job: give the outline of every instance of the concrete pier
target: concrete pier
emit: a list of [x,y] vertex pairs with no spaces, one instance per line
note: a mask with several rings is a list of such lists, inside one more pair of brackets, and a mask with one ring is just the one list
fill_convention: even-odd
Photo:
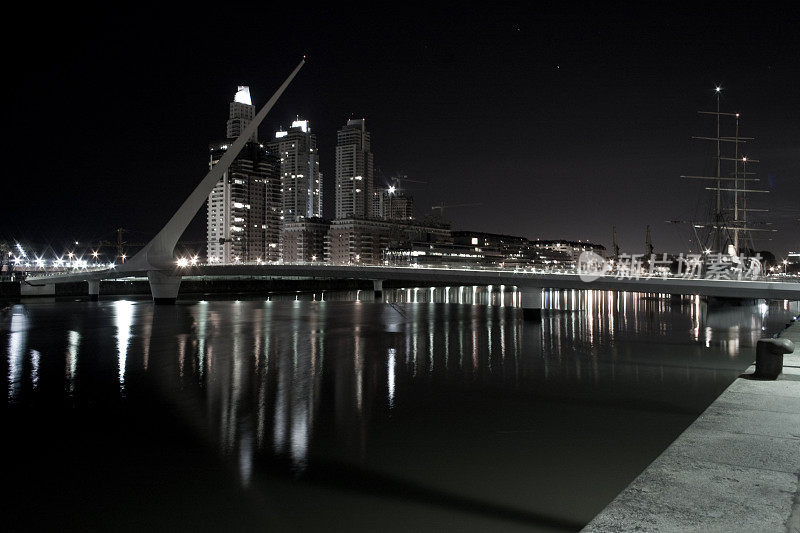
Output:
[[171,275],[168,273],[153,270],[148,272],[148,278],[154,303],[159,304],[174,304],[177,298],[181,281],[181,276]]
[[22,297],[33,296],[51,296],[55,295],[55,284],[49,284],[41,282],[32,282],[24,281],[20,283],[20,294]]
[[622,492],[584,528],[586,532],[630,531],[707,531],[800,532],[800,322],[795,321],[779,336],[793,340],[795,351],[784,356],[783,373],[775,380],[761,380],[748,377],[756,370],[752,365],[744,376],[734,381],[719,398]]
[[99,296],[100,280],[90,280],[86,283],[88,283],[88,292],[90,301],[99,301]]
[[521,306],[524,320],[537,320],[541,318],[542,314],[542,288],[534,288],[526,287],[521,289]]

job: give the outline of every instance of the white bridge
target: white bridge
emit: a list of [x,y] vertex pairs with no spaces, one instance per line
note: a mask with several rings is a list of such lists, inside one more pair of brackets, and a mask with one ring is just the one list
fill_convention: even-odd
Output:
[[100,280],[147,276],[154,301],[158,303],[173,303],[177,297],[182,276],[300,277],[324,279],[348,279],[373,280],[375,292],[381,292],[383,280],[458,285],[506,285],[521,288],[521,307],[527,311],[538,311],[542,304],[542,289],[605,290],[673,294],[697,295],[723,298],[800,300],[800,283],[787,281],[661,278],[620,279],[607,275],[590,282],[583,281],[579,275],[506,270],[377,266],[357,266],[273,264],[256,264],[206,265],[177,267],[174,255],[175,245],[214,187],[304,64],[304,58],[203,179],[161,230],[147,245],[128,261],[114,268],[52,275],[32,276],[22,282],[22,295],[55,294],[55,283],[88,282],[88,293],[91,298],[98,298]]
[[158,284],[159,277],[154,279],[150,271],[142,270],[135,271],[114,269],[28,278],[29,291],[45,286],[52,295],[55,283],[88,282],[90,297],[99,297],[99,280],[148,276],[155,302],[173,303],[177,297],[180,281],[183,276],[234,278],[243,277],[251,278],[296,277],[316,279],[347,279],[372,281],[376,294],[382,291],[384,281],[405,282],[419,284],[474,285],[499,285],[514,286],[521,290],[521,307],[525,310],[538,310],[542,308],[542,291],[548,289],[622,291],[680,295],[696,295],[722,298],[800,300],[800,283],[789,281],[702,279],[687,279],[672,277],[632,278],[618,279],[610,274],[589,282],[585,281],[577,274],[538,273],[527,271],[480,269],[430,268],[386,266],[345,266],[318,264],[206,264],[194,266],[175,267],[168,271],[160,271],[161,279],[169,280],[167,284]]

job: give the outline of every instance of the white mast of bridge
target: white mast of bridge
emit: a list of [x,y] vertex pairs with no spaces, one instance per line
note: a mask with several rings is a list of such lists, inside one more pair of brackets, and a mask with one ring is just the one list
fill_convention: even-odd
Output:
[[193,191],[154,238],[129,260],[116,269],[119,272],[147,271],[154,301],[161,303],[175,302],[181,280],[181,276],[175,273],[174,249],[179,239],[200,208],[204,205],[209,195],[224,173],[239,154],[246,143],[252,138],[260,124],[303,66],[305,62],[305,55],[298,65],[226,151],[217,164],[213,166]]

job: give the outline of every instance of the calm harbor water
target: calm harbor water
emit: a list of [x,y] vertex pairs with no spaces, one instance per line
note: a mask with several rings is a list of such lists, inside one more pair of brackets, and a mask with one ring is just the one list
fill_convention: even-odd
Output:
[[0,324],[0,349],[5,350],[3,421],[5,447],[3,530],[109,530],[410,531],[559,531],[580,529],[687,427],[753,359],[756,339],[777,331],[797,309],[783,302],[710,308],[697,298],[589,291],[547,294],[547,305],[562,308],[571,299],[580,311],[547,314],[539,321],[522,321],[515,290],[501,287],[394,289],[375,302],[371,291],[281,295],[245,300],[182,300],[175,306],[153,306],[148,300],[60,301],[32,300],[6,305]]

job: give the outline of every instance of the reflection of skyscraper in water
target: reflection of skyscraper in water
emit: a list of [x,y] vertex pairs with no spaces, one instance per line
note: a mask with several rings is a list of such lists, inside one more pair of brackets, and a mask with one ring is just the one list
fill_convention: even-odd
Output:
[[[208,305],[199,305],[195,331],[198,337],[195,368],[201,387],[205,387],[209,429],[215,435],[223,454],[236,460],[242,484],[248,485],[251,477],[254,448],[254,432],[251,401],[255,396],[252,384],[253,367],[250,363],[253,354],[251,340],[243,326],[247,324],[240,305],[234,306],[228,318],[210,310]],[[227,330],[231,335],[215,337],[209,331]]]
[[80,332],[71,329],[68,333],[68,345],[66,355],[66,363],[65,374],[67,382],[65,387],[68,394],[70,395],[74,394],[77,368],[80,340]]
[[[323,455],[357,462],[366,459],[367,429],[372,418],[407,408],[412,395],[455,386],[467,391],[535,389],[539,395],[559,394],[565,386],[594,387],[599,383],[656,390],[665,387],[660,374],[674,371],[651,360],[643,364],[630,356],[631,338],[644,333],[663,340],[665,333],[658,323],[662,314],[675,314],[664,301],[637,295],[610,295],[600,292],[582,296],[592,312],[548,314],[538,323],[521,322],[517,310],[498,307],[489,309],[481,305],[424,303],[469,296],[475,291],[444,288],[418,291],[419,298],[391,319],[392,331],[373,304],[361,302],[225,302],[197,304],[190,312],[195,314],[192,333],[185,337],[180,324],[166,324],[174,333],[154,332],[153,339],[171,338],[175,373],[167,378],[173,386],[177,377],[183,388],[198,379],[204,430],[210,430],[225,455],[235,461],[244,484],[249,483],[257,451],[297,470],[306,468],[315,441],[324,445]],[[716,353],[745,342],[744,335],[725,326],[731,321],[721,314],[712,317]],[[670,317],[671,324],[693,336],[695,309],[692,305],[679,317]],[[622,323],[624,314],[654,315],[637,323],[630,319],[628,329],[613,337],[614,324]],[[749,325],[760,325],[760,316],[740,309],[734,318],[741,323],[744,312]],[[700,356],[706,349],[702,339],[693,349]],[[477,299],[489,299],[488,292],[478,293]],[[505,304],[515,299],[507,289]],[[609,348],[597,351],[597,342]],[[180,382],[181,367],[186,377]]]
[[24,306],[18,305],[13,308],[10,324],[10,333],[8,343],[8,397],[9,401],[15,400],[21,391],[23,378],[24,358],[27,345],[28,327],[28,320]]
[[131,329],[133,322],[133,302],[122,300],[114,303],[115,323],[117,330],[116,336],[117,340],[118,360],[118,374],[120,393],[125,395],[125,376],[127,361],[127,356],[131,334]]
[[[292,323],[293,329],[289,343],[281,343],[275,354],[276,361],[273,367],[277,375],[277,388],[275,397],[273,427],[273,451],[279,455],[288,454],[295,469],[301,470],[305,468],[319,397],[321,374],[318,370],[323,351],[320,347],[320,339],[316,331],[317,317],[296,315]],[[298,312],[301,308],[298,304],[293,311]]]

